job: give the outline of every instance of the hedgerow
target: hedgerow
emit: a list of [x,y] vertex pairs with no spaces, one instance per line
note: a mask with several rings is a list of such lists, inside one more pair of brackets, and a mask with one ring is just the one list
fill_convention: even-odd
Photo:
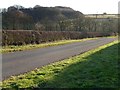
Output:
[[75,39],[79,39],[91,37],[105,36],[109,36],[112,34],[110,33],[91,32],[85,32],[69,31],[43,31],[27,30],[3,30],[2,33],[2,44],[3,46],[10,45],[18,45],[33,44],[38,44],[48,42],[60,40],[64,40]]

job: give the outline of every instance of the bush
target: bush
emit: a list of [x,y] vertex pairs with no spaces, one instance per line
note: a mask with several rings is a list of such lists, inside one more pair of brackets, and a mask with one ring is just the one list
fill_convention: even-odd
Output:
[[107,33],[91,32],[85,32],[69,31],[43,31],[27,30],[3,30],[2,33],[2,45],[17,45],[32,44],[38,44],[48,42],[60,40],[76,39],[80,39],[88,37],[92,37],[103,36],[108,36],[111,34]]

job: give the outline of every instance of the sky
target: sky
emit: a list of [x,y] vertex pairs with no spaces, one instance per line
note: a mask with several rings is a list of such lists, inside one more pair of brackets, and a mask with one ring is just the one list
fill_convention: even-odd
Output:
[[16,5],[20,5],[26,8],[33,7],[36,5],[51,7],[58,6],[64,6],[73,8],[75,10],[82,12],[84,14],[101,14],[105,12],[109,14],[117,14],[118,12],[118,3],[120,0],[1,0],[0,4],[0,8],[8,8],[10,6]]

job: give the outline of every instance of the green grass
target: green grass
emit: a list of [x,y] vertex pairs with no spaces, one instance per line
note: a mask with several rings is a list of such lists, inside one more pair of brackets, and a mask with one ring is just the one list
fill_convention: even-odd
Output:
[[118,45],[120,45],[120,43],[117,42],[119,41],[115,41],[111,43],[110,43],[93,50],[91,50],[87,52],[77,56],[71,57],[68,59],[50,64],[51,65],[44,66],[41,68],[37,68],[34,70],[30,72],[17,76],[13,76],[10,78],[4,81],[3,82],[2,87],[5,88],[15,88],[13,89],[22,88],[91,88],[95,87],[100,88],[114,88],[118,87],[118,73],[120,73],[120,71],[118,71],[118,60],[120,60],[120,58],[118,55]]
[[52,42],[41,44],[35,44],[31,45],[33,44],[19,46],[3,46],[2,49],[0,47],[0,52],[3,53],[13,52],[18,51],[28,50],[38,48],[40,48],[52,46],[62,45],[71,43],[83,41],[94,39],[98,39],[96,38],[84,38],[86,39],[72,40],[64,40]]
[[118,35],[114,36],[109,36],[106,38],[118,38]]

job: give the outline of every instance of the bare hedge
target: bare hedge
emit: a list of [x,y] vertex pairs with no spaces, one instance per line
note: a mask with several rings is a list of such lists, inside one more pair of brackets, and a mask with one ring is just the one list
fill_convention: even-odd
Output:
[[111,33],[107,33],[93,32],[85,32],[69,31],[70,32],[66,31],[43,31],[27,30],[3,30],[2,33],[2,45],[17,45],[32,44],[37,44],[41,43],[54,41],[61,40],[76,39],[80,39],[88,37],[92,37],[103,36],[107,36],[111,35]]

